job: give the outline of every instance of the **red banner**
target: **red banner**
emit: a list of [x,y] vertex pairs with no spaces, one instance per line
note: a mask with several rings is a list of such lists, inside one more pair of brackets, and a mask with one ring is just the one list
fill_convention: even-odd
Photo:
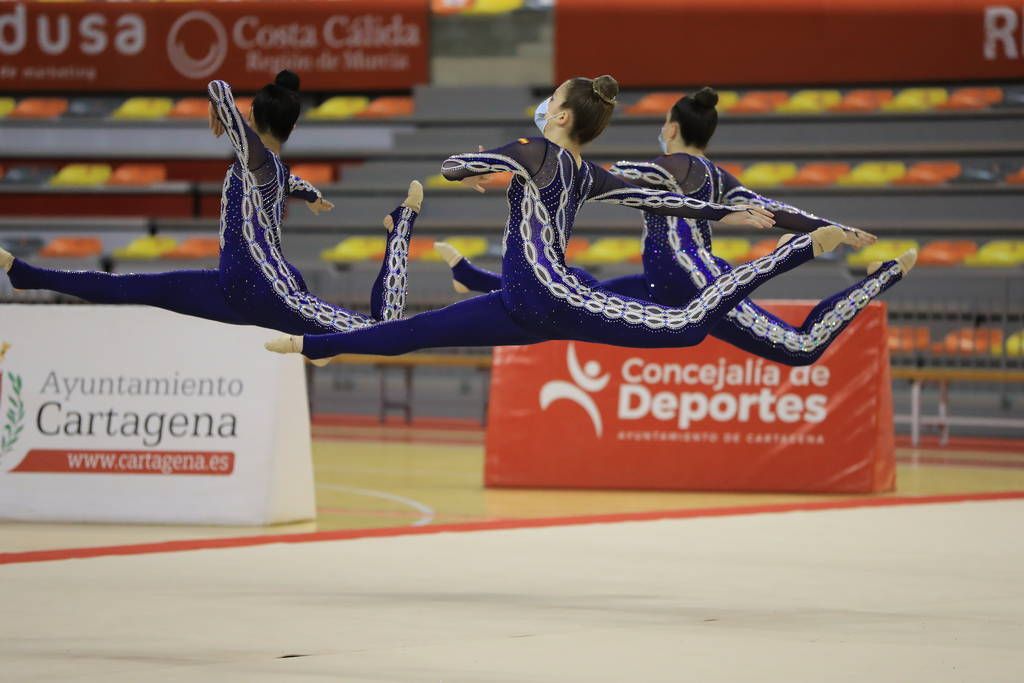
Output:
[[32,449],[11,472],[99,474],[213,475],[228,476],[234,471],[235,454],[231,452],[138,451],[116,450],[112,451],[78,450]]
[[267,2],[120,2],[116,3],[50,2],[0,2],[0,88],[7,90],[178,91],[201,90],[211,78],[227,80],[238,90],[256,90],[271,80],[284,67],[299,73],[305,90],[368,90],[403,89],[429,80],[429,28],[427,0],[347,0],[340,2],[273,3]]
[[558,0],[556,7],[556,73],[558,80],[609,73],[626,86],[651,87],[690,84],[728,85],[1004,79],[1024,77],[1024,7],[1019,3],[1000,3],[989,0],[733,0],[638,0],[627,3],[598,0]]
[[[788,367],[758,358],[710,338],[697,347],[674,349],[631,349],[575,342],[549,342],[538,346],[495,348],[486,449],[486,484],[492,486],[805,492],[872,492],[892,490],[895,480],[892,404],[884,304],[871,303],[812,367]],[[790,323],[800,324],[812,307],[809,303],[759,302]]]

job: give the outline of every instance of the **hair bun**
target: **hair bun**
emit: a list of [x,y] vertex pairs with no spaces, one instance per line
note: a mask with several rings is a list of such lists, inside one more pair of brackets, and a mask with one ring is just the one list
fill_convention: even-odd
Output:
[[692,97],[695,104],[701,107],[708,109],[714,108],[717,104],[719,100],[718,93],[712,88],[705,86],[695,93]]
[[614,105],[619,91],[619,87],[617,82],[611,75],[602,75],[593,80],[593,90],[602,100],[608,104]]
[[275,78],[274,84],[293,92],[298,93],[300,85],[300,79],[298,75],[289,70],[286,69],[279,72]]

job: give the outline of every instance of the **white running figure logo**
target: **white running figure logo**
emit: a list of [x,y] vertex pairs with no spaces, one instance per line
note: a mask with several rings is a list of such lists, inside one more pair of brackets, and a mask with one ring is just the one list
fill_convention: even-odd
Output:
[[567,363],[569,372],[575,384],[562,380],[557,380],[546,383],[541,389],[539,398],[542,410],[546,410],[553,402],[562,399],[570,400],[583,408],[591,419],[597,436],[602,436],[603,428],[601,416],[597,406],[590,394],[603,390],[610,380],[610,374],[599,376],[602,370],[601,365],[596,361],[589,361],[581,368],[577,356],[574,343],[570,342],[567,351]]

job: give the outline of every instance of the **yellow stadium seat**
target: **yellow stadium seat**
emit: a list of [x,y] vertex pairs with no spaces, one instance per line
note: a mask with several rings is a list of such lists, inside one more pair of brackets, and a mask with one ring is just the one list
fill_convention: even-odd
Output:
[[348,263],[381,258],[385,251],[386,240],[384,236],[374,237],[366,237],[361,236],[347,238],[331,248],[321,252],[321,259],[332,263]]
[[996,240],[984,244],[978,251],[963,260],[966,265],[974,267],[1010,267],[1024,264],[1024,241],[1018,240]]
[[361,113],[369,107],[370,101],[368,97],[356,96],[336,96],[328,99],[309,112],[308,119],[335,120],[347,119]]
[[641,245],[638,239],[632,238],[602,238],[593,242],[588,249],[577,256],[576,261],[584,265],[594,265],[620,263],[625,262],[641,254]]
[[1024,356],[1024,329],[1011,335],[1006,339],[1005,346],[1005,355],[1009,357],[1019,357]]
[[432,189],[444,189],[448,190],[455,189],[468,189],[468,187],[459,182],[447,180],[441,173],[427,177],[425,181],[425,187]]
[[713,251],[714,255],[724,259],[730,263],[736,264],[746,260],[751,251],[751,241],[739,238],[722,238],[714,240],[713,247]]
[[474,15],[491,15],[508,13],[516,10],[522,8],[524,4],[524,0],[476,0],[469,8],[463,12],[463,14]]
[[127,245],[114,250],[113,255],[116,259],[135,260],[153,260],[158,259],[175,249],[177,242],[173,238],[157,235],[149,235],[137,238]]
[[174,102],[171,98],[161,97],[132,97],[123,102],[118,109],[113,112],[112,117],[116,119],[137,120],[150,120],[166,118],[171,112],[174,107]]
[[910,240],[880,239],[875,243],[847,257],[847,264],[854,267],[865,266],[874,261],[887,261],[894,260],[909,249],[918,249],[918,241]]
[[839,90],[802,90],[793,94],[788,101],[776,108],[777,113],[812,114],[823,112],[840,104],[842,96]]
[[50,179],[49,184],[53,186],[78,187],[91,187],[105,185],[113,173],[111,166],[106,164],[93,164],[73,163],[65,166],[55,175]]
[[906,165],[902,162],[888,162],[863,162],[854,166],[848,174],[838,179],[837,184],[841,186],[884,186],[902,178],[907,172]]
[[890,100],[881,106],[882,111],[899,112],[910,112],[929,111],[944,104],[949,99],[949,93],[945,88],[937,87],[924,87],[920,88],[908,88],[900,91]]
[[739,178],[744,185],[752,188],[761,187],[772,187],[780,185],[797,175],[798,169],[796,164],[787,162],[760,162],[751,165],[745,169]]
[[740,96],[738,92],[734,91],[718,91],[719,99],[716,109],[720,112],[730,111],[740,100]]
[[6,97],[0,97],[0,118],[5,117],[13,111],[16,105],[16,102],[14,98]]

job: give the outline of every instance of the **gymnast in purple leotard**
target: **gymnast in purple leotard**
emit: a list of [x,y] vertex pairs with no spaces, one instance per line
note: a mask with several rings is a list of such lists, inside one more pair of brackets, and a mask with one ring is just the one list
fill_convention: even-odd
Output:
[[[759,194],[743,186],[735,177],[706,158],[705,149],[717,126],[717,93],[707,87],[676,102],[667,114],[658,138],[664,155],[648,162],[618,162],[610,172],[645,187],[666,189],[699,199],[726,204],[755,204],[772,210],[776,227],[793,232],[808,232],[817,228],[837,224]],[[816,361],[840,333],[869,302],[900,280],[913,265],[917,254],[912,250],[895,261],[872,265],[866,278],[818,303],[799,326],[790,325],[746,298],[709,328],[711,335],[758,356],[789,365],[806,365]],[[707,219],[680,218],[644,212],[643,273],[606,280],[600,285],[610,291],[671,306],[684,304],[709,285],[704,269],[717,276],[733,269],[726,261],[712,255],[711,227]],[[447,244],[438,242],[438,250],[452,268],[454,282],[458,291],[488,292],[501,288],[501,276],[477,267]],[[873,235],[844,226],[844,243],[860,248],[875,241]],[[685,247],[691,241],[705,248],[696,253],[701,263],[694,262],[692,252]]]
[[413,181],[407,200],[384,219],[388,234],[383,263],[372,290],[370,316],[326,303],[308,291],[300,272],[282,256],[281,225],[287,196],[302,197],[315,213],[333,208],[311,184],[291,174],[280,156],[281,145],[289,138],[299,114],[298,77],[286,70],[256,95],[248,121],[236,108],[229,85],[222,81],[212,81],[208,87],[211,129],[216,137],[226,134],[237,156],[226,173],[221,201],[219,268],[207,270],[183,270],[150,274],[113,274],[102,272],[53,270],[35,267],[0,249],[0,267],[7,271],[13,286],[20,289],[46,289],[76,296],[91,302],[111,304],[143,304],[225,323],[257,325],[291,333],[318,333],[355,329],[402,317],[406,298],[408,249],[414,223],[422,201],[422,186]]
[[394,355],[429,347],[529,344],[551,339],[571,339],[634,347],[680,347],[698,344],[716,322],[765,281],[840,245],[844,231],[831,225],[791,239],[766,256],[724,273],[714,274],[699,254],[705,247],[688,237],[684,246],[708,284],[690,300],[671,306],[618,294],[603,287],[585,271],[567,267],[564,253],[578,210],[588,201],[620,204],[662,215],[693,219],[709,219],[739,226],[770,227],[772,213],[758,207],[726,206],[663,190],[635,186],[581,158],[581,148],[601,133],[611,117],[618,89],[611,76],[596,79],[576,78],[565,81],[534,115],[544,138],[521,138],[498,149],[452,156],[441,165],[445,178],[479,185],[480,176],[505,170],[513,174],[508,190],[509,218],[505,232],[500,289],[447,307],[353,332],[284,337],[266,344],[271,351],[300,352],[311,358],[323,358],[340,353],[370,353]]

